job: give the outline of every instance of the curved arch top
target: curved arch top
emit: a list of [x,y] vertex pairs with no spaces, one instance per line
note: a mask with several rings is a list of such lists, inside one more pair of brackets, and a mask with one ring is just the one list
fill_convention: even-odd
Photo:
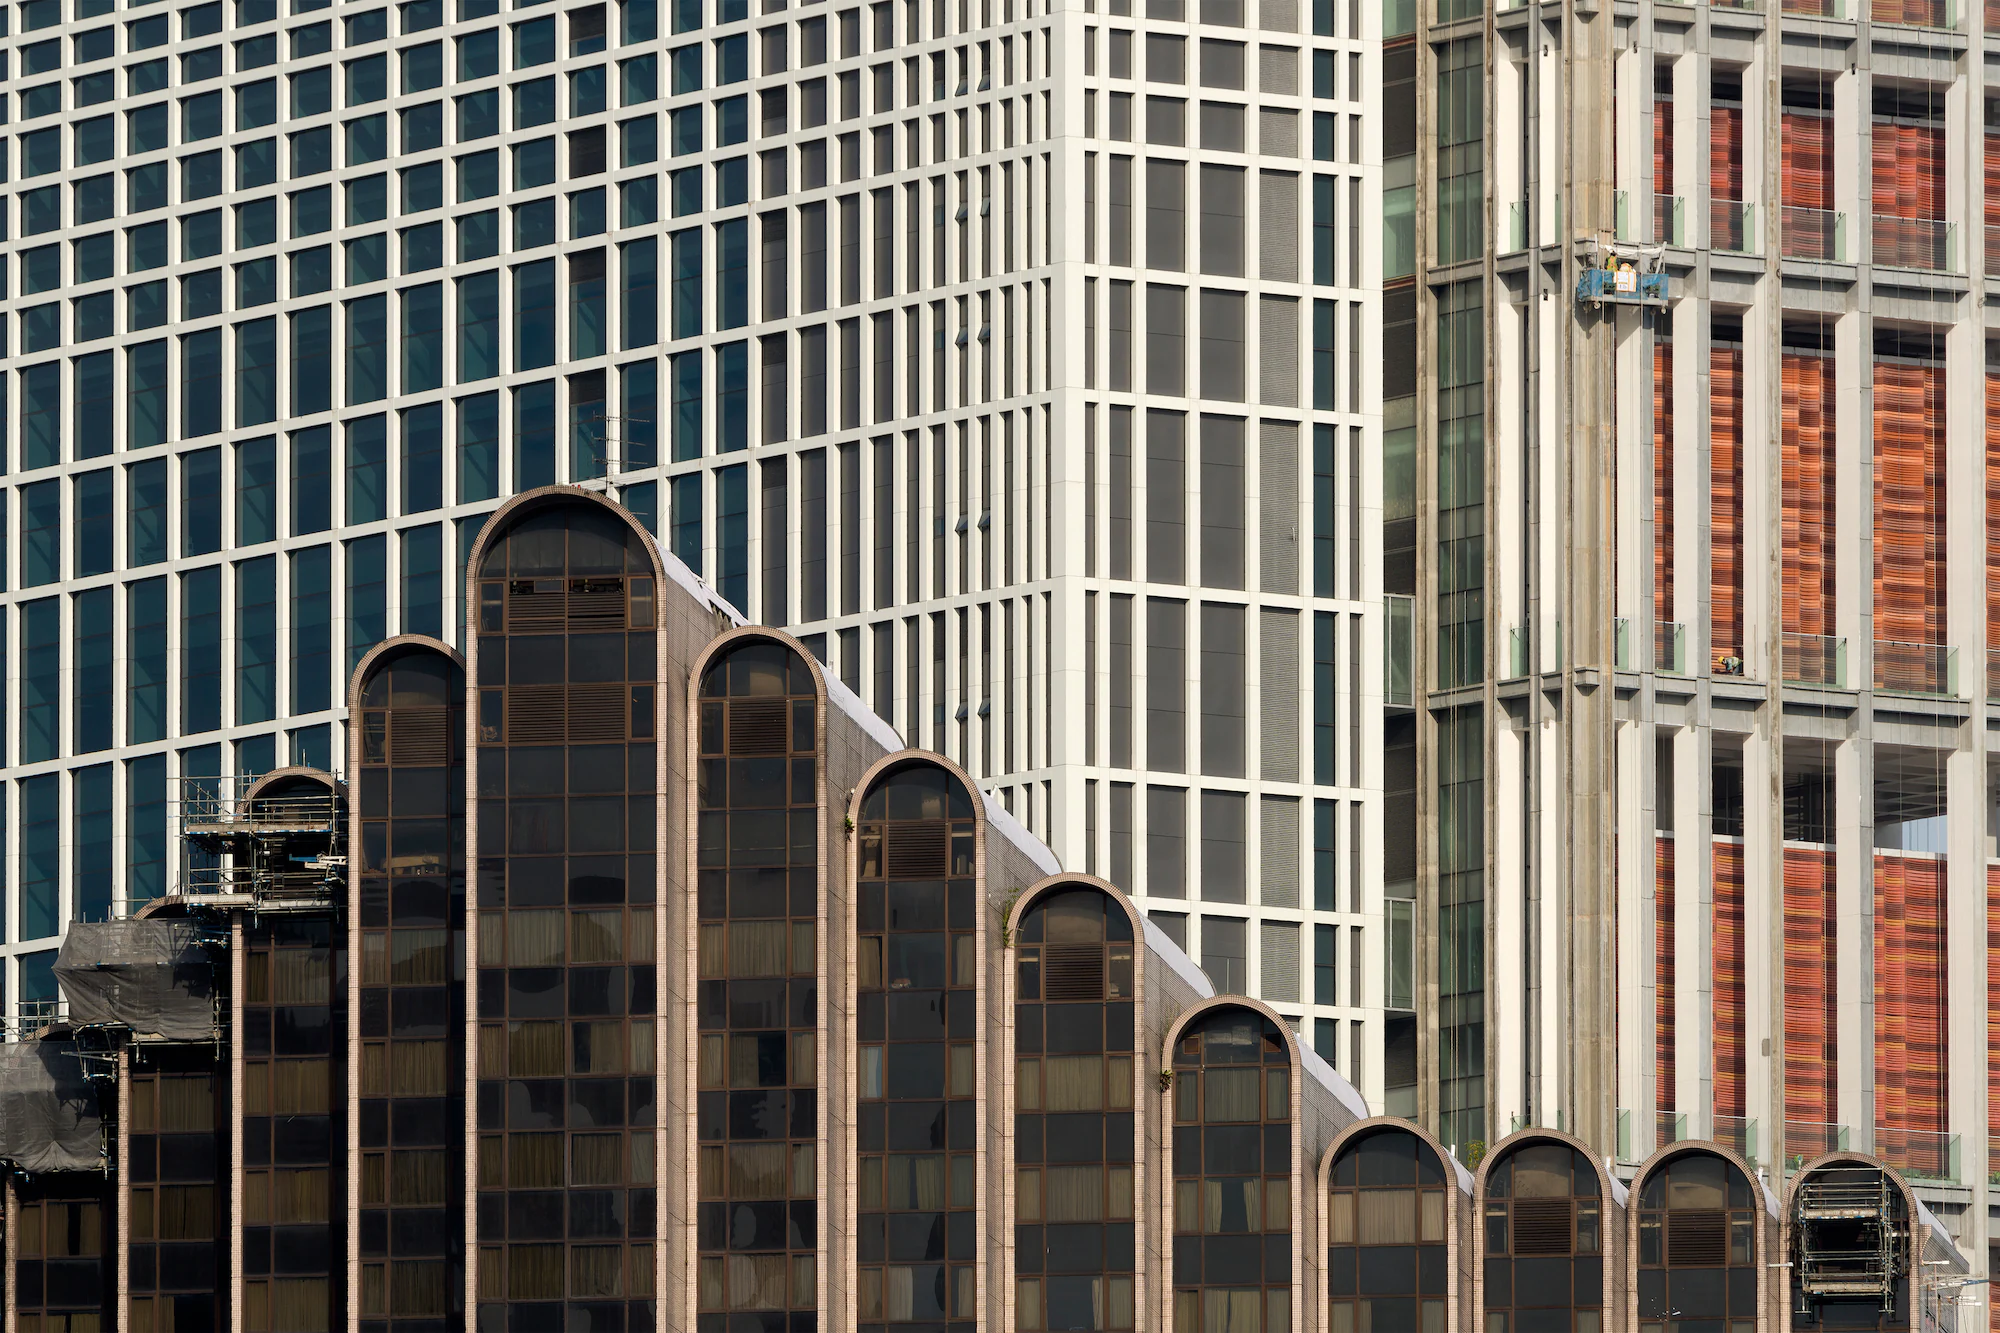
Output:
[[1539,1127],[1528,1127],[1510,1134],[1489,1148],[1474,1174],[1475,1191],[1480,1198],[1486,1197],[1490,1175],[1495,1166],[1519,1147],[1538,1139],[1559,1142],[1581,1153],[1590,1163],[1597,1177],[1601,1196],[1621,1208],[1627,1205],[1629,1192],[1626,1186],[1608,1172],[1603,1161],[1597,1158],[1586,1143],[1566,1131]]
[[810,675],[812,692],[824,710],[827,700],[827,679],[819,662],[796,637],[783,630],[761,626],[747,625],[733,628],[711,639],[689,665],[689,695],[692,702],[719,696],[707,693],[709,677],[719,659],[749,644],[762,640],[789,650],[797,660],[793,669],[800,663]]
[[[879,759],[867,769],[850,794],[850,817],[858,821],[863,818],[970,818],[985,823],[985,808],[979,790],[962,768],[943,756],[914,749],[903,749]],[[890,790],[906,774],[927,769],[934,771],[946,780],[933,793],[943,804],[937,814],[900,813],[885,806],[871,810],[869,805],[879,793],[889,800],[896,799]]]
[[[571,485],[550,485],[519,493],[509,499],[487,517],[474,541],[465,566],[469,592],[481,577],[494,577],[485,570],[492,544],[538,513],[568,504],[594,509],[622,524],[632,536],[637,537],[650,565],[647,569],[626,572],[649,572],[658,577],[664,576],[663,562],[656,540],[630,512],[598,492]],[[476,599],[468,595],[468,612],[476,605]]]
[[[1349,1125],[1335,1134],[1317,1165],[1318,1181],[1321,1191],[1328,1187],[1334,1164],[1351,1145],[1381,1130],[1397,1130],[1407,1132],[1428,1148],[1447,1169],[1456,1188],[1453,1192],[1469,1201],[1475,1189],[1474,1174],[1461,1162],[1432,1134],[1414,1121],[1392,1116],[1372,1116]],[[1455,1209],[1459,1203],[1454,1199],[1447,1206]]]
[[282,794],[283,789],[294,783],[310,782],[322,785],[331,793],[338,795],[345,786],[344,781],[325,770],[310,766],[292,765],[271,770],[260,776],[244,790],[242,799],[246,801],[269,795]]
[[1105,893],[1119,905],[1131,922],[1136,938],[1146,924],[1145,919],[1123,892],[1109,881],[1093,875],[1065,873],[1046,877],[1030,885],[1022,891],[1006,921],[1011,936],[1017,937],[1022,920],[1039,899],[1064,888],[1089,888]]
[[[374,645],[365,652],[350,675],[346,701],[350,711],[366,706],[363,699],[364,688],[379,671],[393,664],[396,659],[424,650],[441,654],[462,673],[466,665],[464,656],[450,644],[431,636],[411,633],[394,636]],[[383,698],[377,706],[388,706],[391,701]]]
[[1680,1157],[1694,1153],[1707,1153],[1720,1158],[1732,1166],[1751,1182],[1767,1214],[1774,1219],[1781,1215],[1781,1207],[1778,1197],[1750,1163],[1739,1154],[1725,1145],[1708,1140],[1680,1140],[1658,1149],[1640,1163],[1634,1173],[1629,1189],[1633,1199],[1638,1199],[1651,1176]]
[[1230,994],[1219,994],[1204,998],[1181,1013],[1170,1026],[1161,1053],[1165,1067],[1173,1065],[1176,1046],[1198,1020],[1227,1008],[1239,1008],[1256,1015],[1272,1024],[1279,1033],[1287,1054],[1287,1063],[1297,1074],[1302,1063],[1302,1047],[1288,1022],[1267,1004],[1256,998]]

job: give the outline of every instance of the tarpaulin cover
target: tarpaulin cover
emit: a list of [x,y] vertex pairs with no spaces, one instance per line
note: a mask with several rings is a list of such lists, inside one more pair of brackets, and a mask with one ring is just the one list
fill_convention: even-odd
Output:
[[87,1081],[73,1040],[32,1040],[0,1045],[0,1158],[29,1173],[101,1169],[102,1118],[97,1091]]
[[213,966],[192,925],[184,921],[133,918],[100,923],[72,922],[53,969],[68,1003],[69,1020],[75,1027],[113,1025],[127,1028],[140,1037],[201,1042],[214,1037]]

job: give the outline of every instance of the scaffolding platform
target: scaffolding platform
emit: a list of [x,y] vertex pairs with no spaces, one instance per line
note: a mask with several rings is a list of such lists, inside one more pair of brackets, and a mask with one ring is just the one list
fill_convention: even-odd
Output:
[[182,778],[177,802],[181,855],[178,871],[166,897],[151,905],[144,915],[158,915],[170,910],[252,910],[260,912],[326,912],[340,900],[346,881],[346,796],[344,783],[317,769],[287,768],[260,775]]

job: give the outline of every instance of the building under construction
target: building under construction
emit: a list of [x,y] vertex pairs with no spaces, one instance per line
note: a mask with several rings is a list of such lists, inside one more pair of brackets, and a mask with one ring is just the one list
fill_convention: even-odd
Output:
[[297,769],[190,789],[182,803],[183,870],[172,892],[137,916],[71,930],[56,969],[65,1004],[0,1047],[7,1333],[654,1333],[972,1333],[973,1329],[1295,1333],[1764,1333],[1781,1328],[1955,1330],[1972,1271],[1930,1209],[1880,1160],[1836,1152],[1778,1182],[1731,1148],[1692,1139],[1624,1164],[1555,1129],[1524,1128],[1471,1161],[1407,1121],[1379,1117],[1261,1001],[1224,994],[1113,884],[1061,871],[1052,856],[947,760],[909,749],[785,634],[736,624],[622,512],[594,494],[552,488],[505,507],[471,554],[467,654],[409,635],[370,652],[353,675],[345,776]]

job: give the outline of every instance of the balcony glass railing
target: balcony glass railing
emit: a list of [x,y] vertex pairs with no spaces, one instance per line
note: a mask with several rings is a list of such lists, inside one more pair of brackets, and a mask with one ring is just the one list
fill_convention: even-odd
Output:
[[1874,642],[1874,683],[1876,689],[1913,694],[1956,695],[1956,650],[1951,646],[1878,640]]
[[1841,688],[1846,686],[1846,640],[1842,637],[1786,632],[1782,639],[1782,665],[1786,683]]
[[1687,1137],[1687,1117],[1683,1114],[1666,1111],[1656,1111],[1655,1149],[1666,1147],[1681,1141]]
[[1710,0],[1711,7],[1717,8],[1751,12],[1761,12],[1763,8],[1763,0]]
[[1686,660],[1685,626],[1679,622],[1655,622],[1653,667],[1656,673],[1687,675]]
[[1783,0],[1783,13],[1835,18],[1845,18],[1845,8],[1842,0]]
[[1955,225],[1940,219],[1873,215],[1873,259],[1876,264],[1891,267],[1931,271],[1955,271]]
[[1653,237],[1656,243],[1668,244],[1677,246],[1685,244],[1684,227],[1684,202],[1681,196],[1654,194],[1654,222]]
[[1630,634],[1630,622],[1628,618],[1617,616],[1614,620],[1614,667],[1619,670],[1628,670],[1632,668]]
[[1508,207],[1508,228],[1507,233],[1510,253],[1528,249],[1528,204],[1524,201],[1511,203]]
[[1387,595],[1386,599],[1384,703],[1390,707],[1412,708],[1414,701],[1414,600],[1411,596]]
[[1529,674],[1528,661],[1528,634],[1525,626],[1510,627],[1508,641],[1509,650],[1508,663],[1508,678],[1514,679],[1522,678]]
[[1848,1135],[1846,1126],[1832,1123],[1791,1121],[1784,1122],[1786,1170],[1793,1171],[1819,1156],[1848,1149]]
[[1718,1115],[1714,1118],[1713,1141],[1736,1152],[1747,1162],[1754,1166],[1758,1164],[1758,1139],[1756,1119]]
[[1987,700],[2000,700],[2000,649],[1989,649],[1987,655],[1988,661],[1986,677]]
[[1984,229],[1985,234],[1984,271],[1988,277],[2000,276],[2000,227],[1988,225]]
[[1959,1178],[1959,1137],[1947,1133],[1878,1126],[1875,1131],[1875,1155],[1907,1175],[1921,1179],[1956,1182]]
[[1753,253],[1757,250],[1755,227],[1755,205],[1737,200],[1711,199],[1710,242],[1712,250],[1742,253]]
[[1836,211],[1787,205],[1780,209],[1782,254],[1784,258],[1845,262],[1844,214]]

